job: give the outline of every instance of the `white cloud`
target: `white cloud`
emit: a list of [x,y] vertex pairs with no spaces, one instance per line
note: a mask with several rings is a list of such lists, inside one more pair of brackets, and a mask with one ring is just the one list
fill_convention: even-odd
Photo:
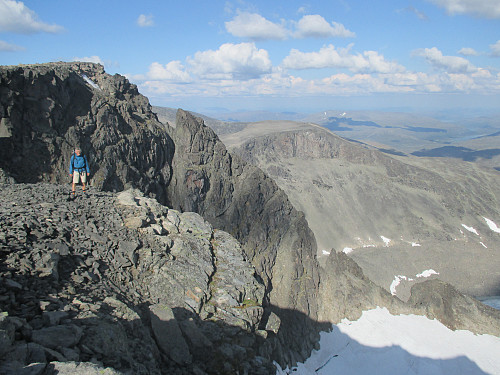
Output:
[[272,39],[281,40],[286,39],[288,33],[284,26],[271,22],[257,13],[239,12],[233,20],[225,23],[226,29],[229,33],[235,36],[247,38],[254,40],[267,40]]
[[254,43],[246,43],[234,44],[228,43],[221,45],[217,51],[209,50],[196,53],[193,58],[189,57],[187,60],[192,72],[202,78],[209,79],[234,79],[243,80],[255,78],[267,73],[271,73],[272,65],[267,51],[263,49],[258,49]]
[[448,13],[452,15],[459,14],[467,14],[487,18],[500,18],[500,1],[496,0],[427,0],[445,9]]
[[469,73],[477,71],[477,68],[470,63],[467,59],[461,57],[455,56],[444,56],[441,51],[435,47],[415,50],[412,55],[424,57],[433,67],[444,70],[450,73]]
[[317,38],[338,37],[355,37],[355,33],[346,29],[342,24],[336,22],[328,23],[321,15],[304,15],[296,24],[296,31],[293,35],[298,38],[302,38],[313,37]]
[[496,43],[492,44],[489,46],[491,51],[491,55],[495,57],[500,57],[500,41],[499,39]]
[[152,80],[166,80],[176,82],[183,83],[189,82],[192,80],[188,72],[186,72],[185,68],[180,61],[172,61],[167,64],[163,65],[157,62],[153,62],[150,67],[148,72],[147,77]]
[[102,59],[98,56],[93,55],[95,56],[81,57],[75,57],[71,60],[73,61],[86,62],[97,63],[102,65],[106,65],[105,64]]
[[478,54],[478,52],[476,50],[472,48],[464,47],[458,51],[458,53],[464,56],[477,56]]
[[377,72],[381,73],[400,72],[405,70],[404,67],[396,63],[386,61],[383,56],[374,51],[366,51],[361,54],[351,54],[350,51],[352,44],[345,48],[336,49],[334,45],[329,45],[322,48],[317,52],[302,52],[293,48],[284,60],[282,64],[284,68],[293,69],[309,69],[332,68],[343,68],[348,69],[353,72]]
[[194,96],[253,96],[312,97],[343,95],[363,95],[381,93],[483,93],[488,92],[500,94],[500,74],[494,75],[483,69],[471,74],[450,74],[443,72],[436,74],[430,74],[419,72],[378,73],[374,74],[358,73],[354,74],[340,73],[319,79],[307,79],[289,74],[284,69],[274,68],[271,72],[252,79],[243,80],[222,74],[224,79],[215,80],[203,79],[194,79],[187,85],[165,80],[150,80],[140,84],[142,92],[149,96],[189,97]]
[[[164,65],[157,62],[151,64],[148,73],[136,77],[143,92],[150,97],[209,97],[240,96],[313,97],[343,95],[363,95],[379,93],[459,93],[500,94],[500,75],[487,69],[472,66],[467,60],[459,57],[445,56],[437,49],[420,50],[415,53],[426,58],[431,64],[440,69],[429,72],[409,71],[397,63],[385,60],[384,56],[375,51],[352,53],[352,44],[345,48],[336,48],[332,45],[326,46],[316,52],[306,53],[293,49],[280,66],[273,66],[266,50],[257,48],[254,43],[222,44],[217,50],[199,51],[184,62],[172,61]],[[314,68],[346,69],[324,78],[308,79],[290,73],[290,69],[312,69]]]
[[19,2],[11,0],[0,0],[0,32],[11,32],[25,34],[31,34],[39,32],[57,33],[63,31],[63,27],[54,24],[50,25],[39,20],[37,14],[33,11],[25,6],[23,2]]
[[143,27],[150,27],[154,26],[154,22],[153,17],[152,15],[147,15],[141,14],[136,21],[138,26]]
[[1,40],[0,41],[0,51],[13,52],[24,50],[25,48],[20,46],[14,45]]

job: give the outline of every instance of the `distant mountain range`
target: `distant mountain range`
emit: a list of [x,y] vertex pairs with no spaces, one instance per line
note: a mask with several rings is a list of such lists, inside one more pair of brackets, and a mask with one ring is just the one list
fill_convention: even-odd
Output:
[[[440,120],[429,116],[397,112],[328,110],[312,114],[305,115],[300,113],[262,111],[223,113],[216,119],[199,114],[195,114],[204,119],[205,123],[213,128],[221,134],[239,129],[245,124],[253,122],[285,120],[303,122],[321,125],[344,138],[360,142],[390,154],[403,155],[411,154],[421,157],[443,157],[454,158],[477,163],[483,166],[500,170],[500,116],[466,118],[452,122]],[[172,115],[174,110],[170,109],[170,118],[167,108],[154,107],[158,114],[165,121],[173,121]]]

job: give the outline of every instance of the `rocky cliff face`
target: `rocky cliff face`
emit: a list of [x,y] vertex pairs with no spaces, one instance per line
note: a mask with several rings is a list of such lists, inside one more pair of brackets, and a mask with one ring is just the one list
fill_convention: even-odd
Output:
[[[303,317],[308,316],[314,320],[317,316],[317,294],[319,282],[318,265],[316,261],[316,242],[302,213],[297,212],[281,189],[259,169],[232,156],[212,130],[190,114],[181,110],[178,112],[175,130],[172,134],[176,147],[172,163],[173,175],[168,191],[168,196],[174,207],[184,211],[194,211],[199,213],[215,227],[223,229],[237,238],[266,286],[266,297],[270,305],[280,309],[282,315],[294,310],[298,314],[289,314],[281,331],[282,343],[296,343],[296,347],[301,347],[305,341],[301,338],[317,330],[310,325],[311,320]],[[285,355],[286,362],[298,360],[302,355],[299,351]]]
[[89,160],[94,186],[108,190],[120,190],[133,185],[148,194],[152,193],[160,199],[164,199],[164,188],[170,180],[170,162],[173,152],[173,144],[151,109],[147,98],[139,94],[136,87],[119,75],[111,76],[105,73],[102,66],[89,63],[55,63],[51,64],[0,67],[0,166],[19,182],[69,182],[68,172],[70,156],[75,146],[79,145]]

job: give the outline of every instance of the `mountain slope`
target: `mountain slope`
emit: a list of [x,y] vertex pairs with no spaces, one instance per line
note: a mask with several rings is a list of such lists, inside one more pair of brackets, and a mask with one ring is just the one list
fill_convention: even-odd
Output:
[[[500,236],[489,227],[487,219],[495,223],[500,222],[500,178],[498,174],[469,163],[462,163],[455,160],[402,157],[382,153],[345,140],[320,127],[309,124],[286,122],[262,122],[248,125],[243,131],[221,137],[229,147],[268,173],[286,192],[295,206],[303,211],[317,239],[320,253],[334,248],[338,251],[344,250],[359,263],[370,278],[388,290],[398,274],[415,280],[422,271],[432,269],[439,273],[439,277],[450,282],[461,290],[475,295],[496,294],[500,287],[499,260],[496,254],[500,246]],[[409,290],[407,280],[401,278],[397,294],[407,299]],[[477,234],[466,228],[478,230]]]

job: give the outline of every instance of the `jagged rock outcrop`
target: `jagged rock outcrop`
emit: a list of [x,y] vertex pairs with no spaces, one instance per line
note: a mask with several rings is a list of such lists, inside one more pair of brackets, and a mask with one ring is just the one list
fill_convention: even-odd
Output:
[[408,302],[410,306],[414,307],[421,310],[431,319],[437,319],[452,330],[464,329],[469,330],[478,334],[487,334],[500,336],[500,311],[495,309],[480,302],[469,296],[462,294],[453,286],[440,280],[430,280],[414,285],[411,289],[411,296]]
[[139,94],[137,87],[120,75],[109,76],[101,65],[89,63],[50,63],[38,65],[0,66],[0,166],[19,182],[69,182],[68,172],[70,156],[75,146],[79,145],[88,158],[92,174],[92,184],[99,188],[119,191],[133,186],[164,200],[164,188],[170,180],[170,162],[174,147],[170,139],[152,111],[147,98]]
[[264,286],[256,277],[255,270],[247,260],[238,242],[225,232],[214,229],[197,214],[179,212],[168,208],[134,190],[125,191],[119,195],[92,190],[87,196],[68,201],[63,187],[47,184],[0,185],[0,291],[0,344],[1,373],[16,374],[38,363],[44,363],[35,374],[49,373],[50,368],[67,374],[57,362],[75,362],[63,366],[74,368],[76,374],[88,374],[83,369],[90,366],[113,373],[156,374],[165,373],[273,373],[271,358],[275,337],[272,326],[266,328],[263,306]]
[[216,227],[225,230],[238,239],[266,285],[269,303],[281,309],[281,315],[294,310],[302,314],[289,314],[281,319],[287,322],[280,332],[283,342],[290,344],[296,341],[301,350],[285,354],[285,360],[293,362],[303,357],[304,347],[308,342],[302,338],[310,336],[316,329],[308,324],[310,320],[297,321],[298,317],[308,316],[314,320],[317,316],[317,293],[319,282],[318,265],[316,259],[316,245],[314,237],[308,226],[303,214],[295,210],[282,190],[267,176],[259,169],[231,155],[212,130],[204,125],[201,119],[196,118],[186,111],[178,110],[175,129],[171,135],[177,147],[172,162],[172,180],[168,190],[168,196],[174,207],[184,211],[196,211]]

